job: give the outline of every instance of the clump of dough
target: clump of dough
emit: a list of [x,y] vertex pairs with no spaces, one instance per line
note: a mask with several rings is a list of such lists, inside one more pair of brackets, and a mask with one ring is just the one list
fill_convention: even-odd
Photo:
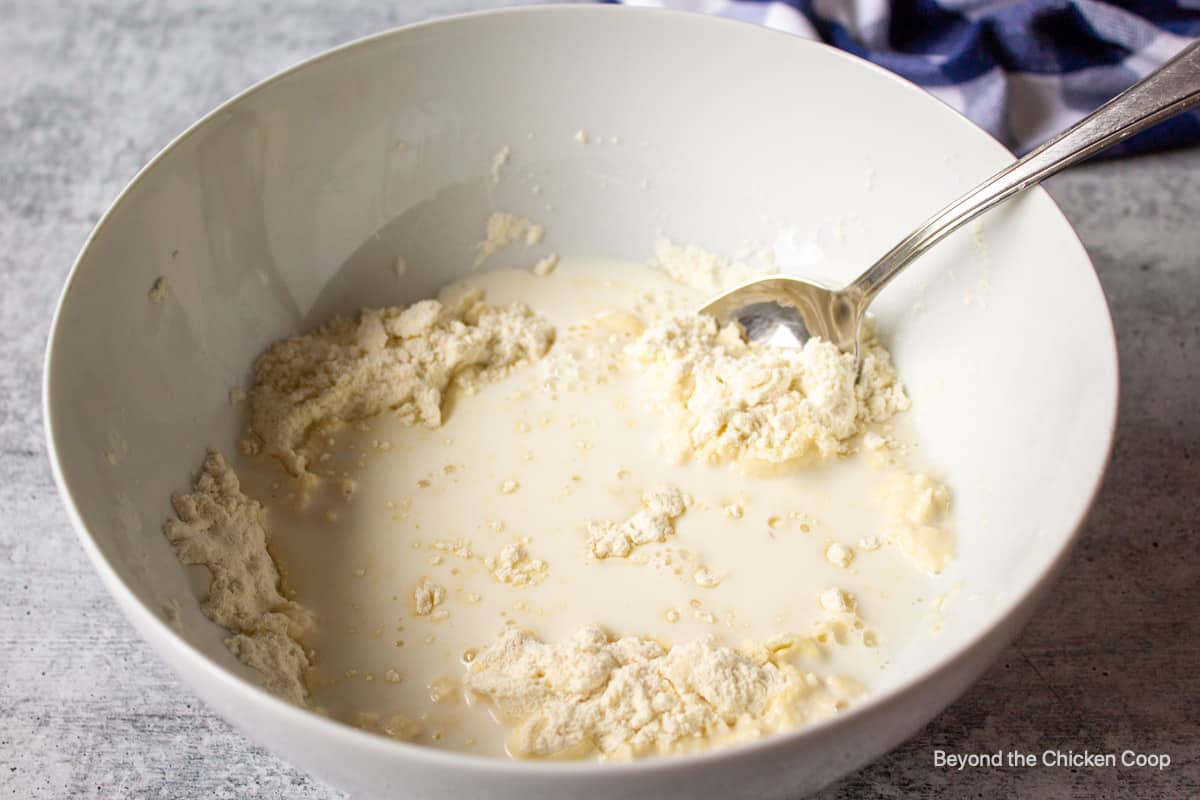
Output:
[[819,603],[825,611],[836,614],[844,614],[853,613],[857,607],[857,602],[853,595],[836,587],[832,587],[823,591],[819,596]]
[[927,475],[911,469],[900,456],[901,446],[890,438],[867,432],[862,439],[863,448],[869,455],[869,463],[877,470],[884,472],[884,477],[875,493],[887,520],[882,536],[863,537],[859,544],[862,550],[877,550],[883,542],[896,545],[921,568],[931,573],[939,573],[954,555],[954,538],[948,524],[951,499],[948,487]]
[[550,254],[537,261],[532,268],[533,273],[541,277],[546,277],[553,273],[556,269],[560,260],[559,256],[555,252]]
[[210,451],[196,480],[193,493],[173,496],[176,518],[168,520],[162,528],[183,564],[206,566],[212,577],[203,611],[213,621],[234,634],[225,643],[238,658],[261,674],[270,692],[301,705],[308,694],[303,680],[310,661],[297,639],[313,624],[310,612],[281,594],[279,573],[268,551],[263,505],[242,493],[237,476],[218,452]]
[[436,550],[450,554],[467,561],[473,557],[472,547],[470,542],[462,538],[458,538],[453,540],[442,540],[434,541],[431,546]]
[[848,451],[849,440],[870,424],[882,422],[909,406],[909,399],[898,380],[890,358],[867,325],[863,332],[861,373],[856,373],[854,355],[841,352],[829,342],[812,338],[801,348],[793,349],[746,341],[740,328],[732,324],[722,327],[709,315],[677,315],[647,329],[626,351],[646,369],[659,391],[661,404],[674,418],[677,433],[668,443],[678,461],[693,457],[702,462],[776,465],[807,460],[825,460]]
[[444,587],[426,578],[422,578],[414,589],[412,597],[414,613],[419,616],[432,616],[445,599],[446,591]]
[[502,547],[497,556],[484,558],[484,565],[499,582],[516,587],[535,585],[544,580],[548,574],[548,566],[544,560],[532,557],[521,542],[512,542]]
[[152,303],[161,304],[168,298],[168,291],[167,282],[164,276],[159,276],[152,284],[151,288],[148,293],[148,297]]
[[832,542],[826,548],[825,553],[825,557],[828,562],[839,568],[844,569],[848,568],[854,559],[854,553],[852,549],[847,546],[837,542]]
[[493,157],[490,167],[490,173],[493,183],[497,183],[500,181],[504,167],[508,164],[511,156],[511,147],[505,144]]
[[915,562],[930,573],[939,573],[954,556],[954,535],[944,524],[951,502],[948,488],[924,474],[897,469],[885,479],[877,494],[882,504],[887,520],[887,527],[883,539],[897,545]]
[[688,499],[676,486],[666,486],[644,493],[641,500],[643,507],[625,522],[617,523],[607,520],[592,521],[587,524],[590,551],[595,558],[628,557],[636,547],[653,542],[661,542],[674,533],[674,521],[683,514],[688,504]]
[[424,300],[407,307],[364,309],[356,319],[337,317],[314,333],[292,337],[276,343],[259,358],[251,398],[250,434],[246,444],[253,453],[262,450],[278,458],[293,475],[305,473],[309,458],[301,449],[310,435],[324,425],[367,418],[389,410],[406,424],[437,428],[442,422],[442,400],[452,383],[463,387],[500,378],[514,367],[542,357],[554,341],[554,327],[521,303],[500,307],[484,304],[482,291],[470,289],[453,301]]
[[667,647],[649,638],[630,637],[614,639],[597,627],[586,627],[567,641],[547,645],[525,630],[507,629],[471,662],[463,683],[466,689],[491,701],[499,715],[514,728],[508,744],[511,753],[524,758],[583,757],[595,754],[611,759],[694,750],[720,740],[749,739],[834,714],[862,690],[854,682],[838,677],[821,677],[798,668],[785,657],[794,642],[784,639],[761,646],[734,649],[711,637]]
[[477,255],[474,265],[477,267],[499,250],[521,239],[529,246],[540,244],[544,236],[544,227],[526,218],[510,212],[498,211],[491,214],[487,222],[485,238],[476,245]]
[[423,727],[421,723],[401,714],[390,715],[385,721],[378,712],[363,711],[356,714],[352,723],[357,727],[366,731],[387,736],[402,741],[413,741],[422,733]]

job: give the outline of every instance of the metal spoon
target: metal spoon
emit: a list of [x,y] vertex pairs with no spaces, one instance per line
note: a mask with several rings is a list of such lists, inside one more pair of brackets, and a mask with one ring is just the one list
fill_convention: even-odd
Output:
[[1172,60],[1065,131],[979,185],[931,217],[846,287],[836,291],[801,279],[776,275],[749,281],[709,301],[699,311],[714,315],[721,322],[739,322],[751,340],[771,341],[786,346],[799,346],[813,336],[830,341],[845,352],[854,352],[859,359],[859,333],[865,310],[877,294],[902,268],[954,230],[1008,198],[1038,183],[1064,168],[1200,103],[1200,42],[1189,45]]

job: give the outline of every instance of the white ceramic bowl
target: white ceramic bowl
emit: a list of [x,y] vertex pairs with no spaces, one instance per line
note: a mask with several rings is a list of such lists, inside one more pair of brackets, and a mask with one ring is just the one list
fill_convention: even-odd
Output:
[[[1048,196],[1037,189],[989,216],[983,228],[954,235],[890,286],[875,307],[914,399],[913,416],[929,462],[943,466],[955,493],[960,556],[941,584],[962,587],[948,606],[944,631],[899,656],[889,679],[871,699],[840,717],[798,732],[711,753],[623,765],[505,762],[444,753],[368,735],[285,704],[261,691],[221,645],[222,634],[197,610],[197,591],[160,532],[171,492],[185,488],[207,445],[233,449],[240,421],[227,396],[267,343],[336,311],[416,299],[466,272],[489,212],[502,207],[545,223],[546,247],[565,255],[646,258],[659,234],[731,253],[751,242],[780,243],[783,256],[826,278],[846,279],[939,205],[1011,159],[1000,145],[942,104],[902,80],[835,50],[748,25],[701,17],[605,6],[490,12],[409,27],[348,45],[272,78],[219,108],[170,145],[138,175],[96,227],[70,275],[55,320],[46,363],[45,412],[56,479],[84,546],[117,602],[143,636],[210,705],[260,743],[340,787],[374,797],[606,798],[797,797],[866,763],[912,734],[963,691],[1019,631],[1063,561],[1103,474],[1115,421],[1117,370],[1112,328],[1102,293],[1084,250]],[[490,158],[505,143],[514,153],[503,182],[489,181]],[[168,280],[167,302],[149,303],[146,293],[159,275]],[[165,623],[163,607],[185,597],[179,629]],[[397,252],[411,264],[402,282],[390,268]],[[788,247],[789,237],[818,246]]]

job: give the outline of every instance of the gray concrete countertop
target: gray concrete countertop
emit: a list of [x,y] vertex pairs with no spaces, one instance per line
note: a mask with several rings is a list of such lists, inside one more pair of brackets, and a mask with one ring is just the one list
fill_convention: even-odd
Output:
[[[466,0],[428,0],[400,3],[234,0],[194,3],[89,0],[69,3],[0,0],[0,409],[0,796],[19,798],[333,798],[340,795],[247,741],[196,701],[119,616],[76,541],[51,483],[39,410],[41,361],[50,315],[71,261],[101,213],[138,168],[172,137],[220,101],[272,72],[338,43],[405,22],[484,5]],[[1200,557],[1196,556],[1200,506],[1200,150],[1079,167],[1053,180],[1049,188],[1081,235],[1100,273],[1115,316],[1122,362],[1120,425],[1111,468],[1094,512],[1061,582],[1032,624],[977,685],[911,741],[820,795],[825,799],[866,797],[1200,797]],[[1166,752],[1174,761],[1167,770],[1015,768],[950,770],[933,766],[934,749],[958,752],[1073,750]]]

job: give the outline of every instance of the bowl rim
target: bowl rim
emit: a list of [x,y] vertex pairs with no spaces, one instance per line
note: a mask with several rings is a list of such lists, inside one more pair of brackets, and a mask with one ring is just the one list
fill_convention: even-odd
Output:
[[[708,14],[653,7],[624,6],[602,3],[593,5],[554,4],[482,10],[419,21],[354,39],[302,60],[255,83],[214,107],[159,150],[124,186],[89,233],[71,267],[54,307],[43,363],[41,408],[49,460],[57,490],[84,551],[117,604],[149,644],[158,646],[191,663],[238,703],[255,704],[281,721],[319,739],[339,739],[374,756],[425,761],[426,765],[470,773],[525,777],[552,776],[589,780],[686,771],[699,766],[713,767],[756,753],[799,746],[804,739],[828,732],[895,703],[921,685],[933,682],[951,671],[1052,583],[1070,554],[1102,486],[1111,459],[1119,406],[1119,356],[1110,307],[1095,267],[1077,233],[1052,197],[1041,186],[1028,190],[1048,203],[1046,215],[1053,215],[1077,246],[1103,303],[1108,335],[1096,348],[1105,350],[1113,378],[1103,399],[1112,407],[1105,435],[1104,457],[1095,463],[1086,500],[1075,510],[1070,528],[1042,566],[1029,577],[1024,588],[993,613],[993,619],[947,653],[940,661],[857,703],[838,715],[764,737],[693,752],[620,762],[590,761],[519,760],[463,753],[389,739],[331,719],[276,697],[258,684],[233,672],[187,641],[125,584],[91,535],[74,500],[60,461],[52,410],[54,403],[53,368],[64,308],[78,272],[109,221],[147,175],[189,137],[244,100],[301,71],[354,50],[371,47],[384,40],[435,27],[447,27],[491,16],[511,16],[635,14],[672,20],[666,24],[755,29],[762,37],[786,37],[798,47],[820,48],[860,69],[866,68],[890,80],[897,90],[917,94],[949,110],[1005,157],[1013,154],[998,140],[940,98],[904,78],[858,56],[826,44],[754,23]],[[1005,637],[1004,648],[1020,633],[1024,623]],[[308,772],[305,763],[293,765]],[[148,641],[151,631],[158,641]]]

